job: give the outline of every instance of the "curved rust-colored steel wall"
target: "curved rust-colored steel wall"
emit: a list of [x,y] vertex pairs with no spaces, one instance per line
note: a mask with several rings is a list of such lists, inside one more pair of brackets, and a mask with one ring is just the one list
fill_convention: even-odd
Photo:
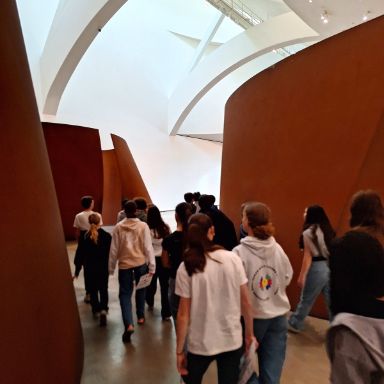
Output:
[[83,209],[80,202],[81,197],[85,195],[93,195],[95,202],[95,211],[102,212],[103,182],[103,161],[99,133],[96,129],[82,127],[63,124],[49,123],[42,123],[56,189],[66,239],[74,239],[74,230],[73,226],[74,216]]
[[103,212],[102,210],[103,221],[105,225],[112,225],[116,224],[117,214],[121,209],[121,192],[122,190],[121,179],[116,157],[115,150],[105,150],[102,152],[103,156],[104,182],[103,203]]
[[[373,188],[384,193],[384,135],[383,118],[384,96],[383,90],[384,78],[384,51],[382,47],[382,36],[384,29],[384,18],[382,17],[328,39],[286,59],[249,80],[232,95],[226,104],[221,189],[221,207],[239,224],[241,203],[248,200],[258,200],[267,203],[271,208],[277,231],[276,237],[288,254],[295,270],[294,279],[288,291],[294,308],[298,300],[299,292],[296,283],[301,263],[301,254],[298,248],[298,238],[301,231],[304,207],[315,203],[323,205],[336,229],[346,229],[348,204],[352,193],[362,188]],[[311,314],[326,317],[324,305],[318,302]]]
[[122,197],[133,198],[139,196],[146,198],[150,202],[151,200],[146,187],[143,181],[134,159],[125,140],[118,136],[112,134],[111,136],[115,150],[118,166],[120,171],[120,175],[122,183]]
[[[355,186],[353,187],[353,191],[358,191],[364,189],[372,189],[380,192],[384,199],[383,177],[384,165],[384,113],[382,113],[381,117],[377,124],[377,129],[362,164],[360,173],[359,174],[355,181]],[[348,229],[349,211],[349,201],[347,201],[343,212],[342,213],[340,223],[340,233],[344,232]]]
[[83,344],[80,324],[54,185],[32,85],[15,1],[5,0],[1,4],[0,21],[0,43],[1,59],[0,84],[3,91],[0,100],[0,117],[1,137],[0,164],[2,183],[0,190],[1,208],[1,228],[0,287],[2,303],[0,345],[1,383],[59,384],[79,383],[83,364]]

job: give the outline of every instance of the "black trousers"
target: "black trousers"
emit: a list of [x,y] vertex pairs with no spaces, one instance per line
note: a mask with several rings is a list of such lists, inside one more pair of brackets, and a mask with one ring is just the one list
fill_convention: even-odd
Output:
[[92,310],[93,314],[99,312],[103,310],[108,311],[108,288],[107,286],[96,290],[91,290],[90,293],[90,298]]
[[171,314],[168,297],[168,287],[169,273],[168,269],[163,268],[161,261],[161,257],[157,256],[156,259],[156,272],[152,278],[151,283],[146,289],[146,301],[149,307],[154,307],[154,297],[156,293],[157,289],[157,278],[160,284],[161,302],[161,314],[163,318],[170,317]]
[[89,291],[92,310],[93,313],[99,312],[103,310],[108,311],[108,298],[109,300],[108,291],[108,272],[104,271],[96,271],[92,268],[87,268],[88,279],[88,287]]
[[187,365],[188,375],[182,377],[186,384],[201,384],[204,374],[212,361],[216,360],[217,364],[218,378],[218,384],[236,384],[238,380],[240,359],[242,354],[242,348],[239,349],[210,356],[196,355],[188,352],[187,357]]

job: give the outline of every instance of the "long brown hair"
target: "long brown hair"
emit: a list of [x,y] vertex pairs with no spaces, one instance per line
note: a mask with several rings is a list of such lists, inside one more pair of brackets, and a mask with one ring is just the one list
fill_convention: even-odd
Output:
[[[191,276],[195,273],[204,271],[206,263],[206,257],[209,257],[207,253],[223,248],[217,245],[207,238],[209,229],[213,226],[211,219],[205,214],[198,213],[191,216],[189,221],[187,235],[187,247],[184,253],[184,262],[188,275]],[[213,259],[211,260],[218,261]]]
[[161,214],[157,206],[153,205],[150,205],[147,212],[147,223],[149,227],[153,231],[155,238],[161,239],[164,238],[170,234],[170,229],[168,225],[164,222],[161,216]]
[[311,205],[307,207],[304,223],[303,230],[311,227],[311,233],[314,244],[321,254],[321,250],[319,246],[318,239],[316,233],[317,228],[319,227],[323,233],[325,244],[329,250],[332,242],[335,237],[335,232],[325,211],[324,208],[318,205]]
[[96,245],[98,241],[98,234],[99,236],[98,230],[98,226],[100,223],[100,217],[98,214],[94,213],[88,217],[89,225],[90,223],[90,228],[87,233],[86,236],[90,238]]

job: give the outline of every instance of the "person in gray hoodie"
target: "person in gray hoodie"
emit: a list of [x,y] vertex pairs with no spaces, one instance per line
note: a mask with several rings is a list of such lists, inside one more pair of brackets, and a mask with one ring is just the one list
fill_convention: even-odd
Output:
[[257,351],[259,366],[259,374],[252,377],[248,383],[259,383],[278,384],[279,382],[285,358],[287,334],[287,314],[290,309],[290,304],[286,292],[286,288],[292,279],[293,271],[288,257],[273,236],[274,232],[274,227],[270,219],[270,209],[265,204],[258,202],[248,202],[243,209],[242,226],[248,234],[233,251],[239,255],[242,260],[248,279],[248,286],[250,291],[254,322],[254,334],[259,343]]
[[339,313],[334,319],[327,334],[327,350],[331,365],[330,383],[335,384],[353,383],[356,384],[384,384],[384,333],[383,320],[381,319],[355,315],[350,313]]

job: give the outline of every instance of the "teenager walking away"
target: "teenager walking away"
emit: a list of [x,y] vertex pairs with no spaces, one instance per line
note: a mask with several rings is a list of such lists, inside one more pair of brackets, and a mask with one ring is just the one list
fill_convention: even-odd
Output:
[[372,190],[358,192],[353,196],[350,206],[350,222],[351,230],[333,243],[331,250],[330,260],[331,280],[331,307],[333,315],[343,312],[369,317],[384,319],[384,256],[383,252],[384,216],[384,209],[379,195]]
[[170,234],[170,228],[162,219],[160,211],[154,204],[148,207],[147,216],[147,223],[150,229],[152,244],[154,251],[156,263],[156,271],[152,278],[150,285],[146,288],[146,301],[149,309],[153,310],[154,304],[154,299],[157,289],[157,280],[159,280],[161,297],[161,315],[163,320],[168,320],[171,316],[171,314],[168,297],[168,290],[169,270],[163,267],[161,262],[162,246],[163,239]]
[[[239,364],[242,351],[242,331],[240,319],[242,313],[245,320],[245,338],[247,349],[253,340],[251,309],[246,275],[240,259],[237,255],[218,246],[213,244],[214,228],[209,217],[204,214],[195,214],[190,219],[187,235],[187,248],[184,254],[184,261],[177,270],[176,292],[180,297],[180,301],[177,319],[177,368],[186,384],[197,384],[201,383],[203,376],[211,362],[217,360],[218,384],[236,384],[239,374]],[[184,351],[186,344],[188,353]]]
[[290,309],[290,304],[286,292],[286,288],[292,279],[293,271],[288,257],[273,236],[275,230],[270,219],[270,210],[265,204],[258,202],[248,202],[243,209],[242,225],[248,235],[242,239],[241,244],[232,250],[240,256],[246,272],[251,299],[253,320],[253,332],[259,343],[257,351],[259,372],[258,376],[254,375],[247,383],[279,384],[285,358],[287,335],[287,314]]
[[299,277],[297,282],[299,287],[302,289],[300,301],[295,311],[288,320],[289,330],[293,332],[300,332],[303,328],[304,319],[309,313],[318,295],[322,293],[328,308],[330,318],[331,317],[330,306],[329,272],[328,261],[330,245],[335,236],[335,233],[323,208],[318,205],[312,205],[307,208],[304,213],[304,230],[300,239],[304,248],[302,265]]
[[175,209],[175,218],[177,225],[177,227],[175,231],[164,239],[162,244],[163,250],[161,258],[163,266],[169,270],[169,301],[172,317],[176,325],[176,320],[179,303],[179,297],[175,292],[175,283],[177,270],[183,259],[183,254],[186,243],[186,234],[188,226],[188,222],[189,218],[192,214],[191,206],[187,202],[182,202],[177,205]]
[[373,190],[358,191],[352,198],[350,206],[350,222],[351,230],[335,241],[332,245],[330,255],[330,265],[331,307],[332,313],[335,317],[327,334],[327,349],[331,364],[331,370],[330,379],[333,384],[352,383],[384,383],[384,329],[383,325],[384,313],[384,254],[383,245],[384,223],[384,209],[379,194]]
[[108,263],[111,240],[111,235],[105,231],[100,226],[100,216],[94,212],[88,218],[90,229],[85,233],[82,241],[79,245],[79,263],[77,264],[74,278],[77,278],[80,272],[81,266],[86,267],[88,278],[88,284],[92,311],[95,315],[100,314],[100,326],[106,326],[107,321],[108,303]]
[[[88,219],[91,214],[96,213],[100,218],[100,225],[103,225],[102,219],[100,214],[93,211],[94,205],[94,200],[92,196],[88,195],[81,198],[81,204],[83,208],[83,211],[79,212],[75,217],[73,225],[75,229],[75,235],[78,242],[78,246],[75,255],[75,261],[74,259],[75,267],[78,262],[79,264],[78,257],[79,259],[78,250],[80,245],[84,237],[84,234],[90,229],[90,225]],[[90,294],[88,284],[88,276],[86,267],[85,265],[83,269],[84,273],[84,282],[86,294],[84,300],[85,303],[90,303]]]
[[[119,297],[124,326],[124,332],[122,338],[123,342],[129,342],[134,329],[131,298],[134,288],[134,282],[138,283],[141,277],[149,272],[155,274],[155,261],[149,227],[146,223],[139,220],[136,216],[136,203],[133,201],[128,201],[125,205],[125,210],[126,218],[115,226],[112,235],[112,240],[109,258],[109,273],[113,275],[117,261],[119,270],[118,276],[119,282]],[[135,298],[136,300],[136,307],[137,323],[142,326],[145,322],[144,314],[145,298],[145,288],[136,290]]]

